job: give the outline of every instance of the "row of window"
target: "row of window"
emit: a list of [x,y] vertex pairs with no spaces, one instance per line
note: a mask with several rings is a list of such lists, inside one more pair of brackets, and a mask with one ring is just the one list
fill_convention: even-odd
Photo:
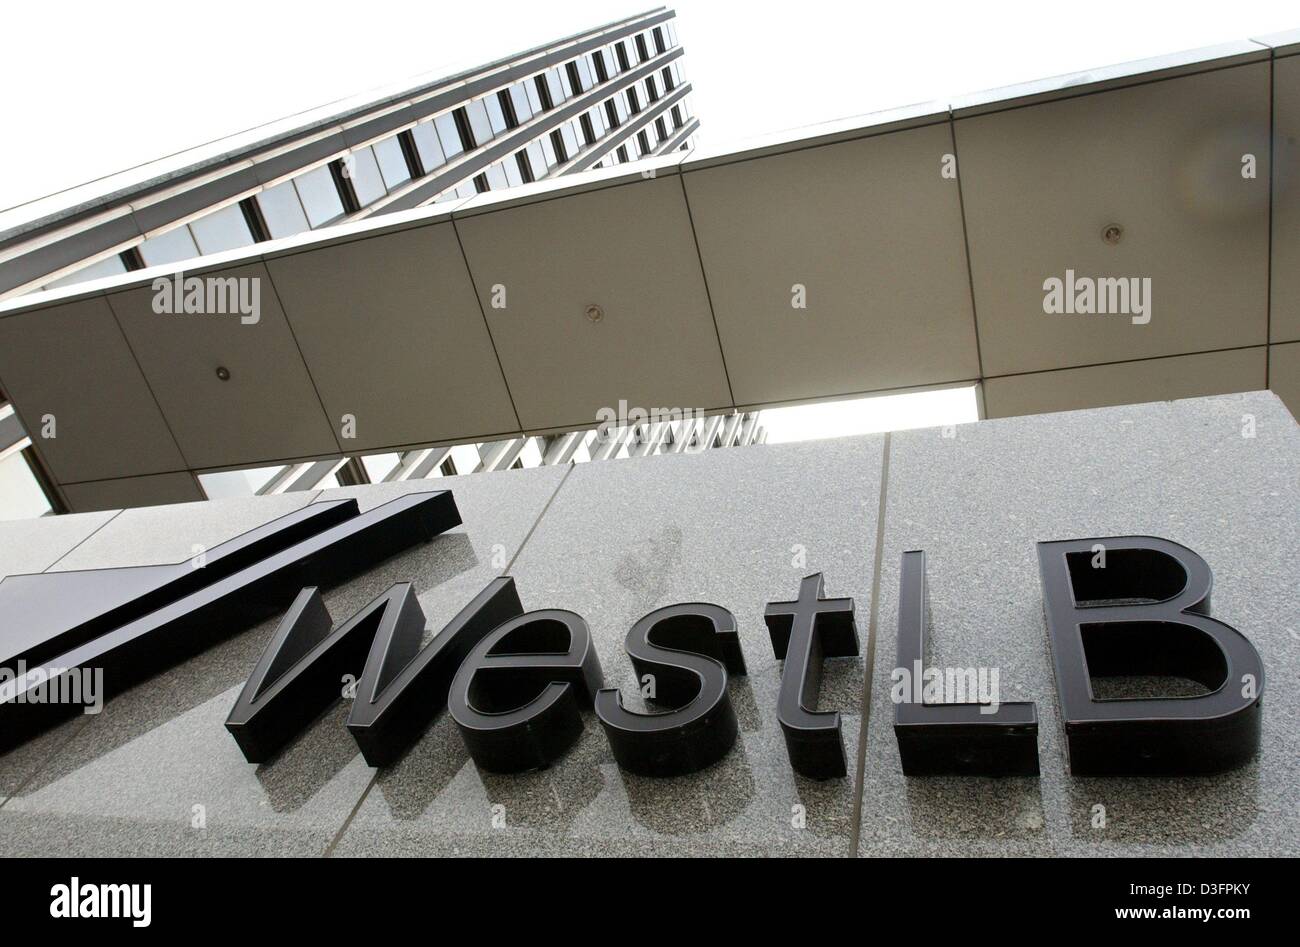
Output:
[[[269,188],[253,196],[148,239],[132,249],[104,259],[44,286],[54,288],[151,266],[164,265],[327,226],[376,203],[393,191],[484,145],[576,95],[580,95],[677,45],[674,25],[669,22],[591,52],[464,105]],[[532,142],[521,151],[433,199],[440,202],[540,179],[682,83],[679,64],[674,62]],[[638,159],[669,138],[668,122],[661,118],[597,166]],[[684,102],[672,108],[672,129],[679,129],[689,118]]]

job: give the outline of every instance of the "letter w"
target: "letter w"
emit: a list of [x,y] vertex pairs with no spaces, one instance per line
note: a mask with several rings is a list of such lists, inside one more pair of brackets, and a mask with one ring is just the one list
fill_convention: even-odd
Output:
[[230,713],[226,725],[249,763],[267,762],[342,695],[345,675],[361,673],[347,725],[369,766],[381,766],[394,762],[446,704],[448,689],[461,663],[477,642],[502,623],[524,612],[511,577],[494,578],[425,648],[421,648],[426,619],[410,583],[397,583],[336,629],[316,587],[302,589],[281,622]]

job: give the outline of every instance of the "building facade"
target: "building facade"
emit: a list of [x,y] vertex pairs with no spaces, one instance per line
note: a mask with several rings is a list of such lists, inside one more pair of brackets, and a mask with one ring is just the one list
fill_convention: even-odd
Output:
[[[1300,128],[1300,36],[1259,38],[779,133],[738,147],[690,147],[696,120],[672,106],[689,96],[671,11],[658,10],[435,84],[297,122],[131,183],[101,182],[100,193],[63,195],[64,208],[4,224],[8,298],[0,302],[0,384],[14,412],[0,416],[11,468],[30,457],[52,509],[89,511],[618,455],[656,453],[762,440],[762,409],[912,390],[973,387],[981,419],[1269,389],[1294,411],[1300,403],[1300,188],[1292,187]],[[189,310],[188,282],[262,290],[260,313]],[[147,267],[52,285],[102,263]],[[286,207],[305,230],[276,231]],[[615,128],[598,139],[598,109]],[[184,246],[156,256],[168,234]]]
[[[599,168],[610,168],[690,147],[700,123],[693,113],[674,14],[662,7],[439,80],[221,141],[0,216],[0,299],[166,266],[327,228]],[[205,474],[199,482],[208,497],[304,490],[320,486],[415,478],[754,442],[762,437],[752,412],[693,425],[649,422],[543,437],[527,437]],[[11,515],[69,508],[10,405],[4,401],[0,416],[0,495],[8,496]]]

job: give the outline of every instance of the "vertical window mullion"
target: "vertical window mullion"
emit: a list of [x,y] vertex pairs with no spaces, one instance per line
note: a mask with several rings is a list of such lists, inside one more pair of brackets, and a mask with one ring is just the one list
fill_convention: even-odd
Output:
[[259,206],[254,198],[250,197],[239,201],[239,206],[246,224],[254,241],[258,243],[271,239],[269,228]]
[[409,172],[412,179],[422,178],[428,173],[419,154],[418,148],[411,130],[407,129],[396,136]]
[[343,159],[337,159],[329,163],[330,174],[344,209],[345,214],[353,214],[360,210],[361,206],[350,178],[344,172]]

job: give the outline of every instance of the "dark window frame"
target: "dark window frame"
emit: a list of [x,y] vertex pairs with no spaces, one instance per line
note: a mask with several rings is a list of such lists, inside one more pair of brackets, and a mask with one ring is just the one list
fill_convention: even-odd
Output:
[[338,158],[328,164],[329,171],[344,210],[344,217],[353,214],[362,209],[350,176],[344,173],[344,158]]
[[473,152],[478,146],[465,106],[460,106],[452,111],[453,118],[462,147],[464,153]]
[[545,73],[534,76],[534,83],[537,90],[543,111],[552,111],[555,107],[546,78]]
[[557,158],[557,166],[566,163],[570,158],[560,129],[556,128],[550,132],[550,139],[553,150]]
[[587,91],[582,82],[581,76],[577,67],[577,61],[573,60],[565,64],[565,69],[575,96],[580,95]]
[[508,130],[513,130],[521,125],[510,94],[509,89],[503,89],[498,91],[497,96],[503,115]]
[[398,134],[397,139],[412,181],[426,176],[428,172],[424,167],[413,135],[410,128]]
[[521,177],[525,183],[530,183],[535,182],[536,178],[531,165],[531,160],[525,148],[514,154]]
[[253,196],[239,200],[238,205],[251,235],[255,243],[264,242],[271,239],[268,225],[258,203]]

